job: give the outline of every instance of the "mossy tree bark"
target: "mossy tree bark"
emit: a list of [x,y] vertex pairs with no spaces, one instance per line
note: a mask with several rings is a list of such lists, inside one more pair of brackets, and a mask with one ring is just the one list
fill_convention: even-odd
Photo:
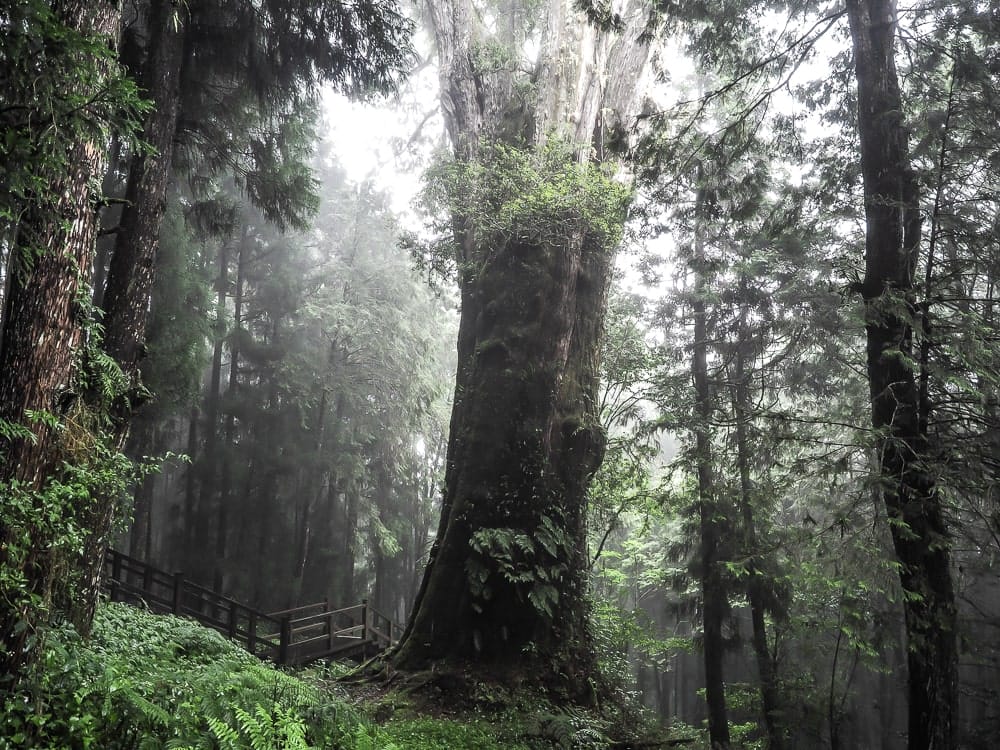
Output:
[[[604,438],[596,413],[599,346],[615,241],[578,216],[539,216],[535,232],[496,231],[487,216],[453,206],[452,217],[461,299],[456,386],[450,429],[441,520],[413,614],[392,664],[413,671],[441,661],[455,665],[476,661],[478,669],[499,677],[504,672],[571,686],[581,695],[593,666],[587,627],[585,508],[587,485],[603,456]],[[469,0],[434,0],[430,15],[439,54],[442,110],[458,164],[476,164],[497,143],[538,154],[553,135],[573,142],[578,166],[603,156],[601,143],[610,126],[624,119],[648,51],[638,38],[646,17],[639,2],[624,10],[627,26],[621,34],[606,34],[588,26],[567,1],[547,4],[533,88],[523,86],[532,77],[518,72],[523,41],[513,23],[490,36]]]

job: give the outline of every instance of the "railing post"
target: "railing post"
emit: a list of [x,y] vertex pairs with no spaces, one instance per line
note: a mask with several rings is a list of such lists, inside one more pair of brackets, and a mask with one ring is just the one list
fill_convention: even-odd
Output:
[[361,632],[361,637],[362,641],[368,641],[368,598],[362,599],[361,622],[362,629]]
[[229,601],[228,620],[228,637],[235,640],[237,631],[237,605],[235,601]]
[[291,621],[290,616],[286,615],[282,617],[280,625],[280,634],[278,658],[278,663],[282,665],[287,664],[289,654],[289,650],[291,638]]
[[172,607],[172,613],[176,615],[181,614],[181,600],[183,581],[183,573],[179,571],[173,574]]
[[257,619],[255,610],[250,610],[249,614],[247,648],[250,653],[256,655],[256,649],[257,635],[256,631],[257,627]]
[[147,564],[143,567],[143,580],[142,585],[144,593],[148,595],[152,593],[152,581],[153,567]]
[[335,627],[334,616],[330,610],[329,600],[325,598],[327,615],[327,651],[332,653],[335,636],[334,637]]
[[121,583],[122,563],[121,554],[116,551],[112,551],[112,563],[111,580],[116,583]]

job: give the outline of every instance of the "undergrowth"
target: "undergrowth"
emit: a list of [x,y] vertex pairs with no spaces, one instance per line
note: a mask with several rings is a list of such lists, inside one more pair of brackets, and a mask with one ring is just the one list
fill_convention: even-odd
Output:
[[247,750],[591,750],[619,746],[622,728],[638,729],[623,713],[615,718],[552,703],[542,696],[468,680],[464,698],[451,694],[429,699],[426,691],[397,690],[364,700],[365,709],[355,708],[335,681],[347,670],[341,665],[315,665],[292,674],[263,663],[213,631],[187,619],[153,614],[122,604],[106,604],[98,609],[91,638],[85,641],[67,624],[47,630],[36,665],[15,693],[0,698],[0,750]]
[[106,604],[98,610],[91,639],[83,641],[70,626],[55,627],[47,633],[36,668],[16,693],[7,696],[0,712],[0,750],[42,748],[112,750],[234,750],[238,748],[303,750],[309,748],[354,750],[358,746],[394,750],[392,742],[382,741],[377,730],[366,725],[357,711],[320,688],[263,663],[213,631],[183,618],[155,615],[120,604]]

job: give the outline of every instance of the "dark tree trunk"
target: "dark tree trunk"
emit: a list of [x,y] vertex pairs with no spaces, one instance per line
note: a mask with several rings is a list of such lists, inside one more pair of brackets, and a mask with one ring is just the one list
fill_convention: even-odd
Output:
[[[16,243],[10,257],[11,273],[0,358],[0,420],[28,428],[33,437],[10,436],[0,441],[0,488],[6,492],[15,481],[28,491],[40,491],[55,473],[61,461],[71,457],[59,431],[30,416],[32,412],[62,416],[74,408],[77,367],[86,313],[77,302],[89,282],[96,240],[98,186],[107,166],[106,144],[95,127],[93,140],[80,140],[68,147],[66,172],[50,186],[53,199],[28,207],[18,229]],[[29,530],[32,539],[23,559],[10,560],[11,550],[21,547],[10,538],[26,531],[10,527],[10,518],[0,518],[0,566],[16,565],[26,577],[25,591],[41,598],[41,603],[8,604],[5,596],[0,607],[0,674],[16,679],[30,658],[29,639],[42,621],[54,588],[64,584],[53,580],[52,540],[40,537],[37,530]],[[71,28],[115,42],[122,17],[119,2],[55,2],[54,14]],[[25,257],[35,258],[29,266],[23,263]],[[39,517],[48,511],[38,508]]]
[[[142,400],[138,377],[144,342],[160,225],[165,208],[165,200],[179,100],[179,70],[182,58],[184,22],[179,17],[181,6],[166,0],[153,0],[149,22],[151,31],[150,48],[143,76],[144,94],[154,102],[141,138],[155,150],[133,156],[126,191],[126,203],[123,209],[103,295],[104,350],[116,361],[132,385],[126,397],[117,404],[103,404],[100,392],[90,392],[87,396],[103,409],[110,407],[111,425],[117,446],[124,446],[133,406]],[[98,601],[105,548],[109,542],[116,506],[114,498],[100,498],[93,506],[84,553],[86,564],[81,590],[71,609],[70,617],[80,630],[88,630]]]
[[219,494],[215,528],[215,547],[213,587],[216,592],[225,592],[225,573],[227,562],[229,527],[229,517],[234,505],[233,478],[233,457],[236,450],[236,424],[234,400],[239,397],[239,370],[245,265],[250,227],[244,222],[241,239],[237,254],[237,270],[234,293],[233,328],[228,338],[230,357],[227,392],[226,396],[229,406],[226,414],[219,487]]
[[[322,466],[326,440],[326,418],[328,394],[325,388],[321,394],[316,417],[317,423],[315,428],[316,442],[314,454],[315,462],[309,469],[309,477],[316,477],[315,482],[307,478],[300,482],[300,502],[296,521],[292,566],[293,589],[297,596],[301,595],[308,558],[311,538],[314,509],[327,494],[330,477],[330,466]],[[338,404],[343,402],[340,396]]]
[[[371,603],[382,612],[392,612],[392,593],[393,587],[390,578],[392,565],[385,551],[380,529],[373,529],[371,541],[374,559],[374,584],[371,596]],[[388,459],[389,446],[383,443],[376,447],[376,456],[374,468],[374,489],[375,509],[380,523],[387,527],[390,519],[390,508],[393,486],[392,476],[389,469]]]
[[276,515],[277,504],[278,476],[274,471],[270,471],[263,479],[262,484],[258,492],[259,523],[252,553],[252,558],[255,563],[251,605],[268,609],[291,606],[284,597],[279,598],[280,594],[271,591],[273,580],[273,573],[269,566],[273,544],[272,524]]
[[[166,0],[152,0],[147,27],[150,31],[149,47],[141,81],[144,94],[153,104],[144,126],[142,139],[153,150],[134,153],[131,159],[124,206],[118,229],[102,303],[105,329],[104,347],[131,380],[137,380],[144,343],[150,296],[153,285],[160,227],[164,213],[180,99],[180,76],[187,20],[184,16],[184,5]],[[121,435],[128,429],[126,413],[116,427]]]
[[357,556],[357,532],[359,517],[359,488],[355,480],[349,480],[343,494],[343,519],[341,527],[341,535],[342,543],[339,548],[342,552],[339,575],[334,595],[339,598],[338,606],[349,606],[356,603],[356,593],[355,572]]
[[[720,550],[723,532],[714,484],[711,438],[709,430],[713,409],[711,384],[708,369],[708,326],[706,306],[705,256],[700,226],[695,229],[695,282],[692,305],[694,341],[692,351],[692,377],[696,402],[695,459],[697,470],[700,543],[698,565],[702,593],[703,613],[703,652],[709,737],[713,750],[728,750],[730,743],[723,670],[724,644],[722,628],[728,608],[726,587],[722,577]],[[695,208],[696,222],[700,222],[704,206],[702,191],[699,186]]]
[[[185,566],[193,548],[193,535],[197,520],[196,516],[198,475],[197,469],[198,463],[198,427],[201,416],[199,406],[195,403],[191,408],[188,418],[188,426],[186,448],[186,454],[190,462],[185,469],[185,479],[183,509],[181,521],[181,528],[177,534],[179,543],[173,546],[182,552]],[[178,561],[174,561],[174,569],[177,569]]]
[[920,246],[918,185],[910,164],[901,95],[894,60],[895,4],[889,0],[847,0],[858,85],[858,118],[867,225],[865,275],[861,289],[866,311],[867,363],[883,500],[887,511],[901,579],[908,645],[909,697],[908,750],[949,750],[956,747],[958,693],[957,678],[957,618],[950,563],[949,538],[932,467],[936,449],[921,426],[918,390],[912,366],[912,321],[915,314],[914,277]]
[[219,276],[217,280],[217,295],[213,353],[208,388],[204,402],[204,433],[202,454],[198,464],[199,491],[195,514],[196,520],[189,532],[190,545],[187,558],[195,567],[190,572],[201,579],[211,568],[209,545],[212,538],[210,531],[217,512],[216,502],[218,487],[219,417],[222,359],[226,330],[226,299],[229,280],[229,264],[228,242],[222,242],[219,251]]
[[751,612],[752,632],[752,644],[759,675],[763,714],[769,750],[781,750],[784,746],[784,733],[780,723],[781,711],[779,687],[776,666],[767,643],[765,584],[758,560],[760,553],[758,546],[753,487],[750,472],[750,438],[749,434],[750,414],[749,374],[746,369],[747,348],[750,344],[751,335],[744,314],[740,322],[733,381],[733,403],[736,425],[737,460],[740,489],[740,506],[746,550],[745,555],[750,561],[748,568],[747,600]]
[[[325,391],[322,398],[319,443],[317,447],[317,459],[323,463],[323,476],[317,486],[313,507],[306,511],[297,562],[302,580],[301,586],[305,597],[303,601],[316,601],[325,595],[332,603],[341,601],[335,589],[339,575],[341,548],[337,543],[342,527],[337,511],[341,489],[341,481],[337,468],[337,458],[341,448],[341,437],[344,430],[347,402],[343,391],[337,394],[331,419],[327,420],[325,416],[327,397]],[[313,528],[318,530],[317,538],[313,540]]]
[[[129,535],[129,555],[147,561],[151,560],[152,514],[152,507],[155,491],[156,472],[149,472],[134,488],[134,498],[133,519]],[[155,454],[157,450],[157,425],[147,419],[141,419],[130,433],[128,454],[138,458]]]

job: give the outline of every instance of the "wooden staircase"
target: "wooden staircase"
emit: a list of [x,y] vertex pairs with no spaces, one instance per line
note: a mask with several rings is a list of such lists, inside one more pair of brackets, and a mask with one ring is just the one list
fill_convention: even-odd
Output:
[[402,630],[397,624],[363,600],[360,604],[334,610],[325,602],[269,613],[265,613],[185,579],[181,573],[169,573],[122,553],[108,549],[105,558],[103,585],[111,601],[119,601],[146,607],[154,612],[188,616],[234,640],[252,654],[280,665],[301,665],[322,659],[366,659],[396,644]]

